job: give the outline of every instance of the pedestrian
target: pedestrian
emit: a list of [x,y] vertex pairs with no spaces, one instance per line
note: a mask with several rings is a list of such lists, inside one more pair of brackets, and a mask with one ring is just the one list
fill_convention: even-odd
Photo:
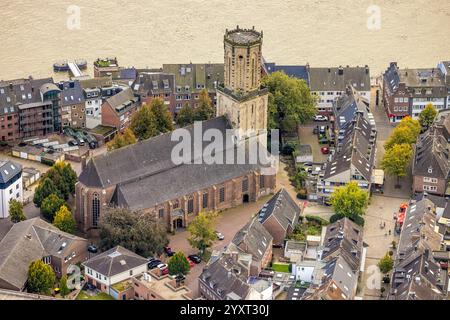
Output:
[[391,235],[391,230],[389,228],[389,235]]

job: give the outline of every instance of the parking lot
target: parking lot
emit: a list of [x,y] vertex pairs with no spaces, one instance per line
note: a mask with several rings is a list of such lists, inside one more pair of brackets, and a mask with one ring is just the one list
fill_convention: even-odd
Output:
[[316,126],[329,126],[329,123],[325,122],[312,122],[307,124],[299,126],[298,130],[298,134],[300,141],[300,145],[310,145],[312,149],[313,159],[313,163],[323,163],[327,161],[328,155],[322,153],[321,150],[322,147],[328,147],[328,144],[319,144],[318,135],[313,132]]

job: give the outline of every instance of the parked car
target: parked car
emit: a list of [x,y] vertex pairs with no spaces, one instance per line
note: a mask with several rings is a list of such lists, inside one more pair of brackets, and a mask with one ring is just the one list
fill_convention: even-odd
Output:
[[201,263],[201,261],[202,261],[200,256],[196,255],[189,255],[188,258],[190,260],[197,264]]
[[321,115],[315,115],[314,117],[314,121],[319,121],[321,122],[328,121],[328,117]]
[[157,260],[159,259],[155,259],[153,260],[148,262],[147,267],[148,265],[148,269],[154,269],[163,263],[161,262],[163,261]]
[[87,251],[88,249],[88,252],[92,253],[96,253],[98,252],[98,248],[94,245],[89,245]]
[[218,231],[215,231],[216,237],[217,235],[218,240],[222,240],[221,241],[225,239],[223,238],[225,238],[223,234]]
[[330,152],[329,148],[327,147],[322,147],[321,149],[321,153],[324,154],[329,154]]
[[163,263],[161,263],[157,265],[157,268],[161,270],[166,269],[168,267],[167,264]]
[[77,141],[73,140],[69,140],[71,141],[68,141],[68,145],[71,146],[78,146],[78,145]]
[[175,252],[174,253],[170,247],[164,247],[164,252],[168,255],[166,256],[171,257],[173,256]]
[[320,135],[324,135],[326,132],[326,127],[324,126],[320,126],[319,129],[319,133]]

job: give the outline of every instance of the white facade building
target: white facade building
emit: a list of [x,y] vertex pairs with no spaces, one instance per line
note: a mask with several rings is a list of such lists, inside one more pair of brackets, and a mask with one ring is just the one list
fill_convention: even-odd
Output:
[[20,164],[14,163],[10,161],[0,161],[0,218],[9,218],[9,203],[12,198],[20,202],[23,202],[23,196],[22,173],[22,168]]

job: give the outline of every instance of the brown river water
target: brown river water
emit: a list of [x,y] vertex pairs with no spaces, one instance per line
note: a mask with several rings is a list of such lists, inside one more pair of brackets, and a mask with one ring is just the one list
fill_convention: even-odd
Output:
[[[38,77],[53,75],[52,65],[56,60],[83,58],[91,65],[97,57],[116,56],[121,66],[157,67],[164,63],[207,62],[223,62],[223,34],[226,28],[254,26],[264,31],[264,43],[263,52],[266,60],[284,64],[304,64],[308,62],[313,66],[354,65],[370,65],[372,74],[383,72],[390,61],[398,61],[402,67],[433,67],[442,59],[450,60],[450,0],[251,0],[108,0],[0,0],[0,80],[31,76]],[[380,23],[367,25],[368,19],[374,16],[375,11]],[[377,6],[373,12],[371,5]]]

